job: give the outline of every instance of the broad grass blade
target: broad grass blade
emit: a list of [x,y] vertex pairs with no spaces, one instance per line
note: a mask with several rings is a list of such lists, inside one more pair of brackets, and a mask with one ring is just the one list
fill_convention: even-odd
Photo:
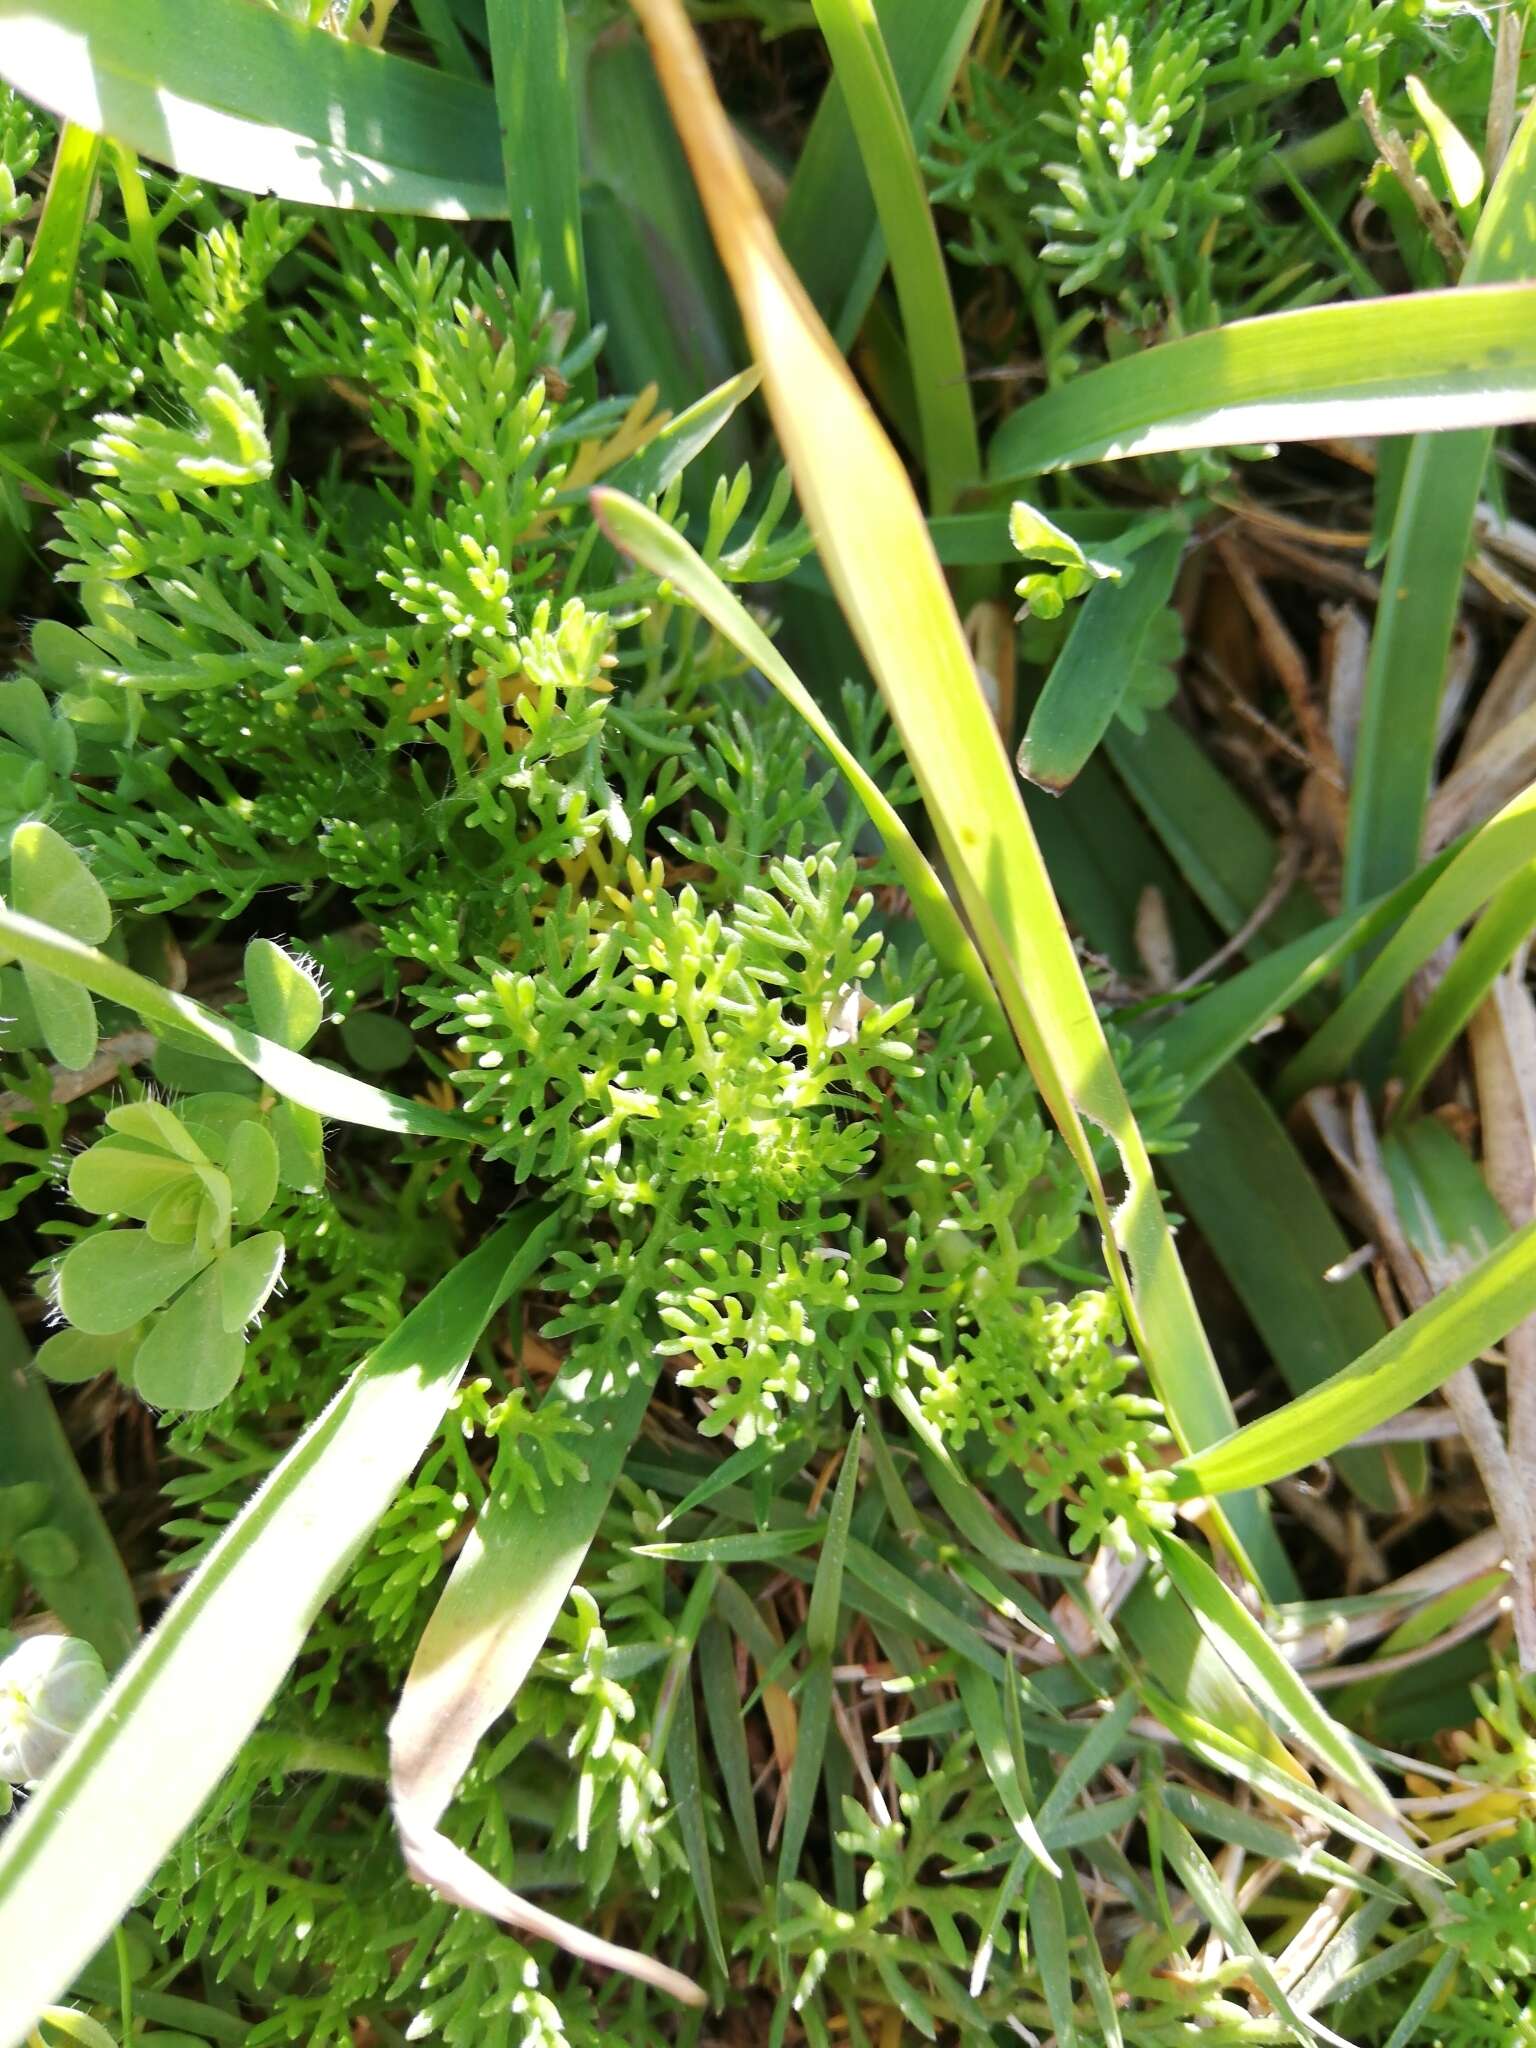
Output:
[[1411,975],[1453,934],[1536,858],[1536,785],[1530,786],[1466,840],[1393,934],[1343,1003],[1291,1061],[1280,1077],[1279,1092],[1287,1103],[1313,1087],[1340,1076],[1365,1043]]
[[577,92],[564,0],[485,0],[506,191],[519,275],[537,274],[559,306],[575,315],[578,332],[587,325],[587,289],[582,230]]
[[0,1298],[0,1489],[26,1483],[41,1483],[47,1495],[43,1524],[66,1538],[75,1555],[69,1569],[58,1573],[32,1570],[38,1596],[70,1633],[93,1644],[110,1673],[122,1663],[140,1634],[138,1610],[122,1558],[77,1463],[46,1386],[33,1368],[31,1348],[10,1305]]
[[11,1827],[0,1850],[0,2042],[12,2048],[103,1942],[200,1808],[302,1649],[311,1622],[437,1427],[476,1341],[491,1316],[536,1270],[555,1225],[547,1211],[529,1208],[468,1256],[369,1357],[327,1409],[302,1435],[180,1593]]
[[[886,261],[886,249],[844,92],[833,77],[795,165],[779,224],[785,251],[840,348],[849,349],[863,323]],[[914,137],[925,135],[947,99],[984,9],[984,0],[880,0],[879,19],[904,113]],[[837,233],[828,233],[828,223],[836,220]]]
[[49,111],[88,130],[112,136],[158,164],[241,191],[267,193],[298,203],[456,218],[506,217],[507,205],[492,95],[477,83],[345,40],[244,0],[199,0],[195,34],[176,0],[0,0],[0,77]]
[[1431,421],[1438,432],[1521,422],[1536,413],[1536,286],[1492,284],[1307,308],[1240,321],[1142,351],[1073,379],[1018,410],[999,430],[989,449],[988,476],[998,485],[1066,467],[1173,451],[1409,433]]
[[[1178,1258],[1147,1155],[1051,887],[909,479],[782,254],[742,163],[680,0],[636,0],[763,374],[770,410],[830,579],[896,722],[979,946],[1038,1086],[1092,1192],[1126,1317],[1176,1435],[1185,1444],[1210,1442],[1230,1425],[1231,1409]],[[1112,1204],[1084,1125],[1085,1117],[1111,1136],[1125,1176],[1126,1199]],[[1256,1504],[1241,1510],[1246,1545],[1260,1539]]]

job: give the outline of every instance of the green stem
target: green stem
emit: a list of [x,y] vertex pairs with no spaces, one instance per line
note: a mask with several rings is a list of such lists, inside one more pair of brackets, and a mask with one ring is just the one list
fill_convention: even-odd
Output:
[[156,234],[138,161],[133,152],[111,139],[106,145],[121,195],[127,231],[130,261],[157,321],[170,334],[178,325],[174,303],[161,266]]

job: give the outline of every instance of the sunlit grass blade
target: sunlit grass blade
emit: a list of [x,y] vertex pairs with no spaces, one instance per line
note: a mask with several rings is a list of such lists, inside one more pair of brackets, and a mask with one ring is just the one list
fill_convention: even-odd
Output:
[[1161,1044],[1168,1069],[1178,1074],[1192,1096],[1247,1045],[1270,1020],[1289,1011],[1324,982],[1354,951],[1385,933],[1422,898],[1454,855],[1449,851],[1421,869],[1385,899],[1322,923],[1189,1002],[1172,1020],[1153,1019],[1148,1030]]
[[[26,265],[0,331],[0,355],[9,350],[23,356],[34,353],[70,310],[82,235],[94,194],[102,138],[88,129],[66,121],[60,132],[42,212],[33,235]],[[0,75],[4,74],[7,58],[0,44]]]
[[224,1019],[193,999],[161,986],[97,949],[0,905],[0,953],[38,966],[138,1014],[148,1024],[183,1039],[189,1034],[206,1041],[259,1076],[286,1099],[321,1115],[368,1128],[467,1139],[473,1127],[447,1113],[402,1098],[280,1046]]
[[122,1559],[73,1453],[46,1386],[33,1367],[31,1350],[10,1305],[0,1298],[0,1491],[19,1485],[40,1485],[46,1492],[39,1525],[62,1536],[72,1555],[59,1558],[60,1570],[44,1569],[34,1560],[29,1570],[39,1598],[69,1633],[92,1643],[110,1672],[123,1662],[139,1634],[139,1612]]
[[0,0],[0,77],[60,118],[117,138],[156,163],[245,192],[269,193],[301,203],[461,218],[506,217],[507,205],[492,95],[479,84],[329,34],[243,0],[200,0],[195,35],[176,0]]
[[[786,253],[841,349],[848,350],[863,322],[887,256],[873,196],[864,177],[859,146],[844,95],[836,77],[829,84],[795,166],[779,224]],[[986,0],[880,0],[879,20],[910,133],[921,138],[938,116],[963,62]]]
[[931,508],[940,515],[951,510],[961,488],[978,480],[981,461],[962,343],[940,241],[929,204],[916,148],[872,0],[813,0],[851,119],[885,239],[902,319],[920,424],[923,457]]
[[1536,1224],[1530,1224],[1504,1241],[1455,1282],[1392,1331],[1349,1367],[1310,1392],[1242,1429],[1225,1442],[1185,1457],[1172,1471],[1175,1493],[1185,1498],[1256,1486],[1294,1472],[1354,1441],[1359,1435],[1409,1408],[1491,1348],[1536,1309]]
[[1440,1062],[1445,1058],[1496,979],[1536,927],[1536,862],[1532,862],[1510,879],[1490,901],[1399,1047],[1392,1070],[1402,1085],[1402,1093],[1393,1106],[1393,1122],[1408,1112]]
[[1244,320],[1147,349],[1077,377],[1023,407],[1001,426],[988,451],[988,474],[997,485],[1064,467],[1171,451],[1414,432],[1432,420],[1438,432],[1526,421],[1536,410],[1536,286],[1492,285],[1333,304]]
[[491,1315],[535,1272],[554,1227],[547,1211],[531,1209],[492,1235],[442,1282],[370,1356],[321,1416],[302,1434],[189,1581],[9,1830],[0,1853],[0,2041],[16,2043],[109,1934],[198,1811],[300,1652],[312,1619],[435,1431],[471,1351]]
[[[1343,907],[1350,907],[1397,885],[1417,863],[1438,735],[1440,704],[1476,509],[1497,420],[1466,423],[1484,430],[1448,436],[1420,433],[1407,452],[1372,639],[1356,748],[1343,876]],[[1536,269],[1536,107],[1521,124],[1479,219],[1456,297],[1479,301],[1495,282],[1529,278]],[[1456,424],[1433,413],[1413,423],[1416,428]],[[1527,315],[1526,341],[1536,329]]]
[[[784,259],[739,156],[680,0],[636,0],[758,359],[778,434],[831,581],[892,713],[976,938],[1041,1092],[1091,1190],[1126,1316],[1175,1433],[1183,1443],[1209,1442],[1229,1426],[1231,1410],[1173,1243],[1151,1166],[1060,912],[907,475]],[[1128,1184],[1124,1202],[1111,1204],[1083,1123],[1085,1116],[1111,1136]],[[1257,1506],[1246,1515],[1245,1541],[1253,1543]]]
[[587,325],[587,286],[582,234],[576,80],[564,0],[485,0],[506,190],[506,211],[510,217],[519,274],[536,273],[560,307],[575,315],[578,334]]
[[487,1915],[535,1939],[548,1940],[589,1963],[621,1971],[694,2005],[705,1996],[692,1981],[648,1956],[616,1946],[513,1892],[442,1832],[439,1824],[473,1759],[480,1738],[514,1700],[539,1653],[581,1567],[644,1414],[655,1377],[656,1360],[617,1358],[611,1384],[602,1388],[586,1368],[557,1375],[543,1401],[581,1410],[584,1480],[544,1486],[537,1502],[520,1493],[491,1493],[422,1635],[390,1726],[390,1775],[393,1809],[407,1868],[415,1878],[452,1904]]
[[1287,1066],[1280,1078],[1280,1094],[1287,1101],[1343,1073],[1413,974],[1439,946],[1536,859],[1536,788],[1533,784],[1465,841],[1381,950],[1346,999]]

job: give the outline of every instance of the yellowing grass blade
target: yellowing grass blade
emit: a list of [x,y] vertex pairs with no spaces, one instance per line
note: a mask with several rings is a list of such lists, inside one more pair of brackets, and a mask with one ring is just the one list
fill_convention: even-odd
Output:
[[[909,479],[780,249],[739,157],[681,0],[635,0],[764,379],[764,392],[827,573],[896,722],[978,943],[1038,1085],[1089,1184],[1129,1323],[1176,1435],[1190,1447],[1208,1444],[1231,1429],[1231,1409],[1177,1256],[1148,1158],[1054,897],[1010,767],[971,664],[962,629]],[[1099,1171],[1083,1118],[1110,1134],[1124,1174],[1125,1198],[1114,1207]],[[1241,1525],[1250,1553],[1266,1542],[1267,1526],[1251,1503]]]

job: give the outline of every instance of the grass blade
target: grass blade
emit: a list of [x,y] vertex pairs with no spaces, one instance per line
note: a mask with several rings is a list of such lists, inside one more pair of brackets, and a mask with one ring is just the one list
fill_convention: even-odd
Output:
[[8,1959],[0,1984],[0,2041],[15,2043],[97,1949],[198,1810],[300,1651],[314,1616],[435,1431],[479,1334],[495,1310],[532,1276],[555,1225],[542,1210],[527,1210],[472,1253],[388,1336],[293,1447],[192,1577],[7,1833],[0,1855],[0,1949]]
[[[1187,1148],[1164,1162],[1177,1198],[1210,1246],[1292,1393],[1299,1394],[1326,1381],[1381,1339],[1387,1326],[1375,1294],[1362,1273],[1335,1281],[1325,1277],[1352,1249],[1290,1135],[1244,1067],[1235,1064],[1211,1079],[1187,1106],[1199,1129]],[[1359,1498],[1382,1511],[1396,1509],[1404,1491],[1416,1495],[1424,1485],[1426,1455],[1422,1445],[1403,1444],[1390,1449],[1341,1450],[1336,1460],[1340,1474]]]
[[421,1638],[389,1729],[392,1804],[407,1869],[415,1879],[452,1904],[486,1915],[599,1966],[620,1970],[690,2004],[703,2004],[705,1995],[691,1980],[645,1956],[604,1941],[510,1891],[442,1832],[439,1824],[488,1728],[511,1704],[544,1644],[585,1557],[647,1406],[657,1367],[652,1359],[618,1362],[607,1386],[599,1387],[587,1366],[560,1371],[543,1401],[578,1408],[590,1433],[583,1440],[586,1477],[548,1488],[538,1507],[524,1493],[490,1494]]
[[109,1672],[121,1665],[139,1635],[139,1613],[123,1562],[66,1438],[48,1390],[33,1369],[31,1349],[9,1304],[0,1298],[0,1488],[40,1481],[48,1491],[45,1525],[66,1537],[76,1556],[69,1570],[58,1574],[30,1572],[38,1594],[69,1632],[93,1644]]
[[1403,1092],[1393,1106],[1393,1124],[1411,1109],[1420,1092],[1461,1034],[1493,984],[1536,926],[1536,864],[1534,860],[1509,880],[1491,900],[1400,1045],[1393,1068]]
[[422,1135],[468,1137],[467,1126],[446,1113],[400,1098],[232,1024],[194,1000],[163,987],[102,952],[0,905],[0,952],[35,964],[136,1013],[147,1023],[173,1035],[195,1034],[250,1070],[288,1100],[324,1116],[370,1128]]
[[587,326],[588,304],[582,233],[576,88],[564,0],[485,0],[507,200],[519,276],[536,272],[559,306],[575,315],[578,334]]
[[1157,536],[1125,563],[1120,580],[1099,582],[1084,599],[1033,710],[1017,762],[1020,772],[1039,787],[1056,793],[1070,784],[1106,733],[1132,681],[1150,627],[1171,596],[1186,540],[1183,531],[1171,530]]
[[1523,422],[1536,410],[1536,286],[1493,285],[1332,304],[1243,320],[1142,351],[1075,378],[1022,408],[1001,426],[989,450],[988,475],[997,484],[1080,464],[1183,450],[1408,433],[1433,420],[1436,432]]
[[[1091,1190],[1126,1317],[1176,1435],[1185,1443],[1209,1442],[1229,1425],[1231,1409],[1178,1258],[1147,1154],[1051,887],[908,477],[784,259],[743,166],[680,0],[636,0],[761,369],[770,410],[829,576],[896,722],[968,917],[1040,1090]],[[1126,1200],[1110,1203],[1084,1125],[1085,1116],[1111,1136],[1126,1176]],[[1262,1540],[1257,1505],[1242,1512],[1247,1544]]]
[[[1343,902],[1346,909],[1397,885],[1418,861],[1424,816],[1437,744],[1440,703],[1476,508],[1492,444],[1491,420],[1479,431],[1448,436],[1420,433],[1408,449],[1371,643],[1354,767],[1343,875]],[[1536,263],[1536,118],[1536,107],[1527,112],[1481,214],[1456,297],[1478,299],[1493,282],[1530,277]]]
[[245,192],[268,193],[300,203],[456,218],[506,217],[507,205],[492,96],[477,83],[354,43],[241,0],[200,0],[195,34],[177,0],[0,0],[0,77],[60,118],[114,137],[159,164]]
[[861,1415],[856,1421],[845,1448],[806,1619],[807,1642],[812,1651],[829,1655],[834,1647],[851,1519],[856,1495],[864,1423]]
[[[60,133],[42,212],[32,239],[27,263],[0,331],[0,352],[13,351],[22,356],[36,354],[51,328],[65,318],[72,302],[82,234],[94,193],[102,138],[88,129],[66,122]],[[7,60],[0,57],[0,72]]]
[[1536,858],[1536,785],[1530,786],[1470,837],[1456,853],[1380,952],[1347,998],[1285,1068],[1278,1083],[1281,1096],[1287,1103],[1313,1087],[1339,1076],[1365,1043],[1410,977],[1454,932]]
[[[886,260],[885,244],[844,94],[836,78],[831,81],[796,164],[779,224],[784,246],[810,297],[843,350],[849,349],[864,321]],[[986,0],[881,0],[879,18],[902,106],[912,134],[921,136],[939,115],[971,43]],[[838,232],[828,233],[828,221],[836,219]]]
[[959,491],[979,476],[981,460],[962,343],[940,241],[929,204],[917,152],[872,0],[813,0],[854,129],[888,249],[915,390],[931,509],[941,516],[951,510]]
[[1176,1495],[1185,1498],[1260,1485],[1300,1469],[1352,1442],[1359,1435],[1409,1408],[1493,1346],[1536,1309],[1536,1224],[1530,1224],[1511,1236],[1347,1368],[1310,1392],[1237,1432],[1224,1443],[1186,1457],[1172,1469]]
[[727,1804],[753,1881],[760,1888],[765,1880],[753,1795],[751,1763],[747,1747],[740,1699],[737,1691],[729,1636],[723,1623],[711,1617],[702,1628],[698,1648],[701,1691],[714,1751],[724,1784]]

